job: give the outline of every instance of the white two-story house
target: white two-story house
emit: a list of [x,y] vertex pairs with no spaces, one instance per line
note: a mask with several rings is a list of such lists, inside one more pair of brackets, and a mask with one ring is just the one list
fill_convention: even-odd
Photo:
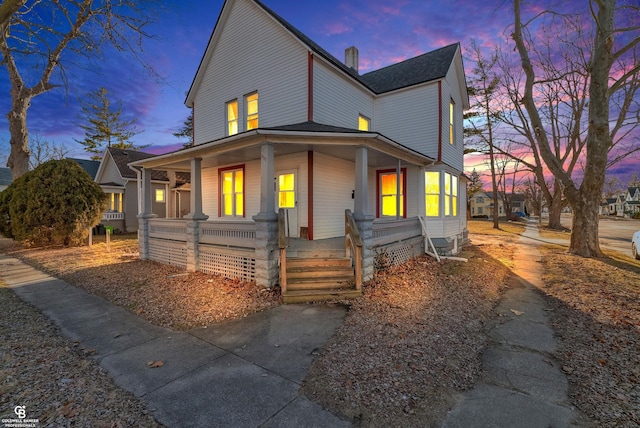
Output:
[[[460,46],[454,44],[366,74],[358,73],[358,50],[349,47],[342,63],[257,0],[226,0],[186,99],[194,115],[194,147],[132,163],[142,169],[143,209],[140,218],[140,257],[207,272],[254,281],[267,287],[280,284],[285,301],[360,294],[359,283],[372,277],[381,263],[398,263],[425,252],[425,245],[441,254],[457,254],[466,238],[465,191],[463,172],[463,110],[469,107]],[[151,174],[154,169],[191,172],[191,213],[181,220],[160,220],[152,214]]]

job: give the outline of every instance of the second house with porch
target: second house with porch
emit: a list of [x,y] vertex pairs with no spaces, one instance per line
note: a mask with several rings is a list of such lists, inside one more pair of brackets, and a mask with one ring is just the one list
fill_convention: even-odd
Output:
[[[140,217],[140,257],[211,273],[255,281],[267,287],[281,284],[284,300],[295,301],[323,289],[331,295],[358,294],[360,282],[373,276],[376,265],[401,262],[425,252],[425,234],[430,237],[429,250],[444,254],[457,254],[467,237],[463,167],[463,110],[469,106],[459,43],[364,74],[358,72],[358,51],[352,47],[345,52],[345,63],[338,60],[257,0],[226,0],[185,102],[194,114],[194,147],[131,163],[142,170],[142,213]],[[183,219],[158,219],[153,213],[153,170],[191,172],[191,212]]]

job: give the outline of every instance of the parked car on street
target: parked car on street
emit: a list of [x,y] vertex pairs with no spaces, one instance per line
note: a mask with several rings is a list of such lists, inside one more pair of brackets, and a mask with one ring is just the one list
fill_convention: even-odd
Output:
[[634,233],[632,239],[632,254],[635,259],[640,259],[640,230]]

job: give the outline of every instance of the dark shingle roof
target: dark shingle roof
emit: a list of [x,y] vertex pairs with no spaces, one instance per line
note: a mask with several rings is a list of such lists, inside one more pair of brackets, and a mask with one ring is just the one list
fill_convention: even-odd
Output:
[[[112,157],[120,173],[123,178],[133,179],[137,178],[136,173],[128,167],[128,163],[156,156],[156,155],[139,151],[122,149],[108,148],[108,150]],[[151,179],[159,181],[169,181],[165,171],[152,170]]]
[[364,82],[377,93],[383,93],[422,83],[431,81],[445,77],[450,67],[459,45],[460,44],[456,43],[386,67],[365,74],[359,77]]
[[302,132],[320,132],[343,133],[366,133],[366,131],[360,131],[356,129],[335,126],[322,124],[316,122],[310,121],[300,123],[266,128],[260,128],[267,130],[283,131]]
[[10,168],[0,168],[0,185],[7,186],[11,184],[13,180]]
[[90,175],[92,179],[95,179],[100,163],[100,161],[74,158],[69,158],[77,163]]
[[289,31],[318,54],[377,94],[383,93],[445,77],[460,43],[453,44],[436,50],[372,72],[360,75],[354,70],[347,66],[289,23],[258,0],[254,0],[255,2]]

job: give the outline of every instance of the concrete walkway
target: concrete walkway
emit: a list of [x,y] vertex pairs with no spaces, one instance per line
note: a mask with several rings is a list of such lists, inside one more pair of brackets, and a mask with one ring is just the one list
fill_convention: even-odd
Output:
[[[38,271],[14,258],[0,255],[0,276],[22,299],[32,304],[57,324],[65,335],[80,342],[81,347],[95,352],[94,356],[119,386],[143,399],[157,420],[170,427],[345,427],[350,425],[299,394],[298,390],[316,353],[333,334],[335,329],[343,322],[346,312],[342,307],[330,305],[287,305],[214,326],[185,332],[177,332],[155,326],[102,299]],[[163,361],[163,367],[151,368],[146,364],[151,361]]]
[[483,355],[483,373],[478,385],[463,395],[462,401],[450,411],[443,425],[448,428],[459,427],[570,427],[577,423],[578,413],[571,407],[568,397],[568,382],[553,355],[557,345],[547,315],[548,309],[538,289],[542,289],[539,246],[542,242],[538,234],[537,224],[530,222],[526,228],[526,232],[518,239],[518,249],[515,254],[513,271],[518,278],[513,288],[506,292],[497,309],[500,316],[487,326],[489,344]]

